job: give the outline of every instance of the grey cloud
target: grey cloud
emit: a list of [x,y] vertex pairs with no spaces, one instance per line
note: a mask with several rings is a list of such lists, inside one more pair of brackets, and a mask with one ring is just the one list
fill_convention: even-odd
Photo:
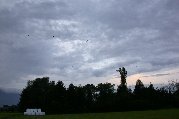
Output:
[[147,76],[141,76],[144,77],[158,77],[163,76],[172,75],[170,73],[166,73],[164,74],[158,74]]
[[90,79],[105,77],[113,74],[117,68],[124,66],[128,70],[130,75],[140,72],[144,72],[155,71],[166,68],[173,68],[178,65],[178,58],[179,46],[178,37],[179,23],[177,0],[169,1],[171,0],[135,0],[106,0],[105,2],[101,0],[96,1],[92,0],[77,0],[59,1],[55,0],[33,1],[22,1],[24,0],[11,3],[10,1],[1,1],[0,16],[0,67],[1,65],[0,74],[1,86],[7,82],[16,84],[21,81],[25,84],[26,79],[22,81],[23,78],[33,75],[36,76],[48,75],[50,73],[54,74],[64,81],[89,82]]
[[144,77],[155,77],[168,76],[179,73],[179,72],[174,72],[170,73],[162,73],[150,75],[141,76]]
[[20,19],[11,11],[7,9],[3,9],[5,10],[1,10],[0,13],[1,17],[0,18],[0,22],[1,28],[0,33],[4,33],[19,32],[17,31],[21,32],[23,31],[22,26],[23,28],[23,23],[21,23],[21,19]]
[[17,4],[16,8],[21,8],[16,10],[18,11],[16,12],[21,13],[23,14],[25,18],[30,18],[30,19],[34,18],[39,19],[46,19],[44,20],[53,19],[62,19],[67,17],[67,18],[72,16],[74,14],[69,10],[67,9],[70,9],[65,2],[61,1],[57,1],[53,2],[51,1],[47,1],[39,3],[35,3],[26,1],[22,2],[21,4]]
[[125,1],[123,0],[121,1],[117,1],[111,2],[111,7],[109,7],[100,17],[102,22],[103,20],[104,22],[104,23],[108,24],[109,27],[120,29],[129,29],[137,27],[145,28],[164,29],[168,28],[172,29],[174,28],[178,28],[176,22],[179,22],[175,19],[178,19],[178,16],[175,15],[176,10],[174,9],[166,9],[166,4],[170,2],[168,1],[155,0],[147,1],[148,0],[142,1],[141,0],[135,1],[129,0]]

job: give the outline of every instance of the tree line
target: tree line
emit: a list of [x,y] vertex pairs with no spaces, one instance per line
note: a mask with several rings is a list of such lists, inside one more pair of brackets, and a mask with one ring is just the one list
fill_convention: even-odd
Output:
[[66,88],[63,82],[59,80],[56,84],[55,81],[49,81],[49,77],[37,78],[33,80],[27,82],[27,86],[24,88],[20,96],[20,100],[18,106],[19,110],[23,111],[28,108],[40,108],[48,114],[71,113],[77,113],[100,112],[121,111],[140,110],[155,109],[164,108],[179,107],[179,83],[173,82],[168,85],[168,86],[160,88],[154,88],[153,84],[148,85],[150,86],[145,87],[141,80],[136,81],[135,89],[133,91],[127,87],[126,79],[127,77],[127,70],[123,67],[116,71],[120,72],[121,80],[121,84],[115,89],[114,84],[108,83],[100,83],[95,86],[94,84],[87,84],[84,86],[80,86],[82,85],[76,86],[71,84]]

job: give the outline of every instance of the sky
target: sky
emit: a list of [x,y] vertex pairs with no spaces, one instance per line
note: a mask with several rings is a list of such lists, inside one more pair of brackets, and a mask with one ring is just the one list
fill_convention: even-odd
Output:
[[71,83],[77,85],[91,83],[95,84],[108,82],[118,85],[120,84],[120,79],[119,72],[115,71],[120,67],[125,67],[128,72],[127,83],[128,86],[135,85],[136,80],[139,79],[145,84],[149,84],[151,82],[154,84],[166,84],[172,80],[177,80],[179,76],[179,6],[179,0],[0,0],[0,88],[7,90],[21,90],[25,87],[28,80],[32,80],[39,77],[44,77],[48,76],[52,80],[58,81],[59,80],[63,81],[66,87]]

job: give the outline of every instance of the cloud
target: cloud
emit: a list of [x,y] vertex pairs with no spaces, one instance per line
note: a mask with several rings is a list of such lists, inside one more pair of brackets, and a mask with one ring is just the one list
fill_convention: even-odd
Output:
[[144,77],[158,77],[163,76],[170,75],[170,73],[165,73],[167,74],[158,74],[147,76],[141,76]]
[[150,75],[147,76],[147,75],[141,77],[155,77],[168,76],[178,74],[179,72],[173,72],[171,73],[161,73]]
[[[108,0],[104,1],[100,0],[63,0],[59,1],[55,0],[38,0],[34,1],[30,0],[14,0],[13,2],[9,0],[0,0],[0,66],[0,79],[1,83],[0,87],[5,88],[9,88],[11,87],[21,89],[25,86],[27,80],[32,80],[31,77],[46,76],[51,76],[52,79],[61,80],[69,82],[82,83],[92,82],[96,83],[100,81],[104,82],[108,81],[108,78],[119,74],[114,70],[124,66],[128,71],[129,76],[135,75],[141,73],[156,71],[168,68],[175,68],[179,66],[178,61],[179,43],[178,39],[179,35],[179,30],[178,1],[176,0],[171,1],[169,0],[135,0]],[[164,73],[159,73],[161,74],[152,77],[161,76],[168,76]]]

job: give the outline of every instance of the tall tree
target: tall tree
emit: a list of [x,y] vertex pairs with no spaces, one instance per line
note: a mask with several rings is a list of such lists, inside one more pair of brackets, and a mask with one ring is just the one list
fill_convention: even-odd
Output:
[[127,93],[128,92],[126,80],[127,76],[127,72],[125,68],[123,67],[121,68],[118,69],[120,70],[115,70],[120,73],[121,79],[121,84],[119,85],[117,90],[118,94],[121,93]]
[[118,69],[120,70],[115,70],[120,73],[121,79],[121,84],[119,85],[123,86],[126,86],[127,85],[126,80],[127,76],[127,72],[125,68],[123,67],[121,68]]

